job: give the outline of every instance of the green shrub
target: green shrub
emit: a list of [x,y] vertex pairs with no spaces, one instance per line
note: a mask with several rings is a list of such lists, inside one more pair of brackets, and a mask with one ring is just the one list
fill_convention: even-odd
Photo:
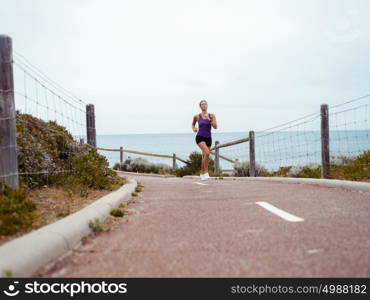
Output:
[[87,145],[82,145],[77,153],[70,158],[69,163],[71,165],[72,173],[68,175],[76,179],[77,184],[80,184],[89,188],[98,189],[113,189],[115,185],[120,185],[123,179],[117,175],[114,171],[109,168],[109,164],[106,158],[98,153],[96,149],[91,147]]
[[89,228],[94,232],[105,232],[110,231],[111,228],[107,225],[101,222],[99,219],[95,218],[94,220],[90,220],[88,226],[89,224]]
[[116,163],[113,167],[114,170],[126,171],[130,172],[149,173],[162,174],[166,174],[170,173],[172,168],[169,165],[161,163],[154,163],[140,157],[133,159],[132,160],[129,156],[122,164],[120,163]]
[[350,164],[357,157],[353,156],[338,155],[336,156],[331,156],[330,159],[330,165],[333,166],[333,165],[342,166]]
[[35,212],[36,206],[31,200],[27,199],[24,189],[15,190],[0,182],[0,235],[10,235],[22,230],[30,229],[31,226],[36,217]]
[[126,202],[122,202],[121,204],[120,202],[119,208],[124,208],[122,209],[126,208],[127,205]]
[[[250,162],[248,161],[241,161],[243,162],[236,161],[233,166],[234,170],[233,172],[233,176],[240,177],[246,177],[250,176]],[[261,165],[257,163],[255,165],[255,176],[260,176],[262,172],[266,172],[268,170]]]
[[109,164],[106,158],[98,153],[96,149],[87,145],[81,145],[74,140],[71,134],[67,131],[65,127],[59,125],[54,121],[45,122],[30,115],[17,112],[17,144],[18,160],[19,164],[18,168],[20,173],[34,173],[45,172],[50,174],[29,174],[21,177],[21,186],[28,188],[40,187],[44,185],[52,185],[61,186],[72,193],[78,193],[82,196],[87,196],[89,188],[96,189],[115,189],[124,183],[124,179],[118,176],[114,171],[109,168]]
[[124,216],[124,212],[120,209],[118,208],[114,208],[116,209],[112,209],[110,213],[112,216],[117,217],[122,217]]
[[310,178],[320,178],[321,176],[321,166],[318,164],[312,163],[305,166],[291,166],[285,174],[289,177]]
[[352,180],[356,181],[361,180],[370,180],[370,149],[355,157],[352,157],[344,159],[346,163],[342,165],[331,165],[329,172],[329,177],[333,179]]
[[[17,121],[16,125],[17,131],[17,143],[18,165],[18,169],[20,173],[35,173],[46,172],[50,173],[57,172],[62,170],[69,169],[69,165],[66,165],[66,160],[77,150],[77,144],[69,132],[62,126],[53,121],[45,122],[28,114],[22,114],[17,111]],[[30,174],[21,178],[21,184],[29,188],[39,187],[49,183],[55,177],[42,174]]]
[[[363,151],[363,153],[357,156],[348,156],[342,155],[336,156],[332,156],[330,161],[329,176],[330,179],[350,180],[358,181],[363,180],[367,181],[370,180],[370,150],[366,150],[368,151]],[[278,171],[272,172],[265,172],[260,176],[276,176],[306,178],[321,178],[321,165],[313,163],[303,166],[290,166],[280,167]]]
[[13,277],[13,272],[9,269],[3,269],[2,272],[3,276],[7,278],[9,278]]

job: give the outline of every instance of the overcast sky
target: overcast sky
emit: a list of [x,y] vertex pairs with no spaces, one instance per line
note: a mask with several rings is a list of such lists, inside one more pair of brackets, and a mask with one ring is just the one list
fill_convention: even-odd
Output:
[[370,93],[370,1],[308,0],[277,1],[263,0],[162,1],[82,0],[1,0],[0,33],[12,36],[14,49],[39,68],[51,78],[87,102],[95,104],[97,134],[191,132],[192,116],[199,112],[198,102],[205,98],[209,103],[209,112],[217,114],[219,132],[261,130],[319,110],[320,103],[335,104]]

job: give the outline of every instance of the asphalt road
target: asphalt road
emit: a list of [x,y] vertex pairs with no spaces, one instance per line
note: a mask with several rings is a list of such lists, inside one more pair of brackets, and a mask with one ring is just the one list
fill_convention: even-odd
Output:
[[191,179],[134,176],[143,183],[144,189],[128,207],[130,214],[116,221],[112,230],[88,238],[84,244],[77,247],[68,255],[49,265],[43,272],[43,277],[370,277],[370,194],[356,191],[305,184],[232,180],[213,180],[203,181]]

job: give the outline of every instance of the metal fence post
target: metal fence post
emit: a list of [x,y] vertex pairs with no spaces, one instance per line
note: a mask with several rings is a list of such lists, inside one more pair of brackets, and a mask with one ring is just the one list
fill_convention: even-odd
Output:
[[220,169],[219,166],[219,148],[217,147],[220,143],[219,141],[215,141],[215,161],[214,165],[215,173],[218,174]]
[[326,104],[322,104],[321,107],[321,178],[328,178],[330,165],[330,160],[329,139],[329,118],[328,105]]
[[0,35],[0,180],[12,188],[19,189],[18,164],[16,146],[16,119],[14,95],[14,83],[12,58],[13,60],[12,51],[12,39],[8,36],[4,35]]
[[87,144],[92,145],[90,146],[96,147],[96,138],[95,119],[95,114],[94,105],[92,104],[87,104],[86,107],[86,117],[87,137]]
[[255,135],[254,131],[249,131],[249,151],[250,169],[249,175],[250,177],[254,177],[256,176],[255,167]]

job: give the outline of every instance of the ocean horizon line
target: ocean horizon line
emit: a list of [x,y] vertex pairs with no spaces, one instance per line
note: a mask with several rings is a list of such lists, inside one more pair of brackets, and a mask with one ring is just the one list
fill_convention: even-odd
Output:
[[[141,135],[146,135],[151,134],[149,135],[164,134],[192,134],[192,132],[180,132],[176,133],[170,132],[161,132],[157,133],[112,133],[108,133],[100,134],[102,133],[97,133],[97,135],[112,135],[110,136],[117,135],[138,135],[143,134]],[[247,133],[243,131],[223,131],[221,132],[211,132],[214,133]]]
[[[97,133],[97,135],[102,136],[109,136],[130,135],[161,135],[166,134],[171,135],[171,134],[175,135],[182,134],[194,134],[196,133],[188,132],[180,132],[176,133],[170,132],[161,132],[157,133]],[[259,131],[254,131],[255,133],[262,132],[301,132],[299,131],[306,132],[319,132],[320,130],[283,130],[271,131],[261,130]],[[228,133],[244,134],[242,133],[248,134],[248,132],[242,131],[220,131],[215,132],[212,132],[212,134],[230,134]],[[367,129],[349,129],[343,130],[344,129],[335,130],[337,129],[333,129],[329,131],[370,131]]]

